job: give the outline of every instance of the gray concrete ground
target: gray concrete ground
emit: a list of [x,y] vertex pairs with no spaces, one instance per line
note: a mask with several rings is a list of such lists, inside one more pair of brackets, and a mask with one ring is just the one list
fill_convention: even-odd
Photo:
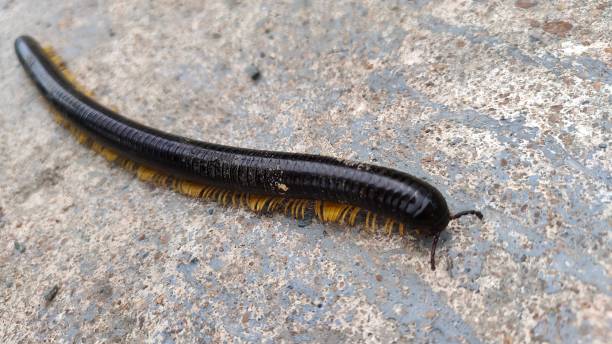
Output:
[[[0,336],[2,342],[148,341],[153,342],[493,342],[607,342],[611,336],[612,320],[610,237],[611,213],[610,113],[612,98],[612,9],[609,1],[363,1],[216,1],[26,1],[0,0]],[[253,148],[320,153],[390,166],[425,178],[442,190],[454,210],[476,207],[485,211],[485,223],[467,217],[451,225],[438,252],[439,270],[429,271],[429,241],[374,236],[334,224],[300,223],[280,215],[268,217],[192,199],[144,183],[80,145],[53,122],[45,103],[26,77],[13,52],[13,40],[24,32],[54,46],[83,84],[90,86],[100,101],[145,124],[199,139]],[[256,67],[262,75],[257,83],[248,78]]]

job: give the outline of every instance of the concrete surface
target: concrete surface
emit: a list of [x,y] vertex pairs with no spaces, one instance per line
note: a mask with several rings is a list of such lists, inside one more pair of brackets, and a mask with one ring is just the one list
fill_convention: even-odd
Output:
[[[29,1],[2,0],[0,4],[0,332],[2,342],[146,341],[151,342],[501,342],[607,342],[612,331],[610,122],[612,69],[611,4],[607,1],[365,1],[357,5],[342,1],[193,1]],[[455,211],[474,207],[485,212],[486,222],[464,217],[447,230],[438,253],[439,269],[433,273],[428,267],[429,241],[380,237],[334,225],[299,223],[282,216],[268,217],[192,199],[144,183],[80,145],[53,122],[48,109],[20,67],[12,49],[13,40],[24,32],[54,46],[80,80],[94,90],[99,100],[144,123],[195,138],[248,147],[319,153],[388,165],[427,179],[443,191]],[[255,83],[248,76],[258,69],[262,77]]]

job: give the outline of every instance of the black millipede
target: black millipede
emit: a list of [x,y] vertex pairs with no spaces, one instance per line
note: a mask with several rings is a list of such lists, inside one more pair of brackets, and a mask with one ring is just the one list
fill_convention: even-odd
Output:
[[79,86],[49,49],[43,49],[32,37],[22,36],[15,40],[15,50],[20,62],[39,90],[52,105],[57,121],[72,131],[82,143],[86,143],[109,160],[118,162],[138,175],[141,179],[168,186],[190,196],[214,199],[224,204],[243,205],[255,211],[269,211],[280,210],[299,218],[310,210],[322,221],[331,221],[353,225],[359,219],[364,219],[366,229],[376,230],[380,223],[388,234],[397,231],[401,236],[407,232],[415,236],[433,236],[430,260],[432,270],[435,270],[435,250],[439,236],[451,220],[469,214],[483,218],[482,212],[474,210],[463,211],[452,215],[442,194],[430,184],[404,172],[384,167],[323,156],[241,148],[199,141],[171,134],[137,123],[98,103]]

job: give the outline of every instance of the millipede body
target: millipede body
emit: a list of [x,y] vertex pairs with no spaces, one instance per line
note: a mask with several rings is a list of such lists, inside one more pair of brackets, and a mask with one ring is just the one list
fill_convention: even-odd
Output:
[[401,234],[407,233],[434,237],[431,255],[431,268],[435,269],[435,247],[439,236],[451,219],[467,214],[482,216],[480,212],[472,210],[451,215],[443,195],[431,185],[409,174],[389,168],[322,156],[240,148],[193,140],[163,132],[135,122],[98,103],[80,89],[54,59],[53,54],[41,47],[32,37],[22,36],[15,40],[15,51],[27,73],[45,97],[59,113],[58,121],[73,131],[81,141],[91,142],[92,147],[112,161],[121,161],[124,166],[134,170],[143,179],[172,186],[177,190],[192,196],[214,198],[225,204],[246,204],[249,208],[259,211],[283,209],[297,217],[304,216],[305,211],[311,209],[321,220],[354,223],[357,218],[364,218],[367,227],[373,227],[382,222],[389,235],[396,227]]

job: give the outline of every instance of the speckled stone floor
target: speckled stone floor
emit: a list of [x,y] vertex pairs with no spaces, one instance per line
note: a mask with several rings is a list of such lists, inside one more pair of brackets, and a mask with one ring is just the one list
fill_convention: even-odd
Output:
[[[184,1],[0,1],[0,342],[50,342],[122,341],[137,342],[501,342],[608,342],[612,331],[611,189],[610,114],[612,99],[612,11],[610,1],[362,1]],[[463,217],[445,233],[438,253],[439,269],[431,272],[428,263],[430,241],[372,235],[338,225],[296,221],[280,215],[269,217],[193,199],[146,184],[79,144],[52,120],[47,107],[20,67],[12,49],[13,39],[25,32],[54,47],[83,84],[92,89],[98,100],[147,125],[194,138],[244,147],[318,153],[380,164],[406,171],[432,182],[445,194],[452,209],[480,208],[486,221]],[[257,69],[261,76],[256,83],[249,77]]]

